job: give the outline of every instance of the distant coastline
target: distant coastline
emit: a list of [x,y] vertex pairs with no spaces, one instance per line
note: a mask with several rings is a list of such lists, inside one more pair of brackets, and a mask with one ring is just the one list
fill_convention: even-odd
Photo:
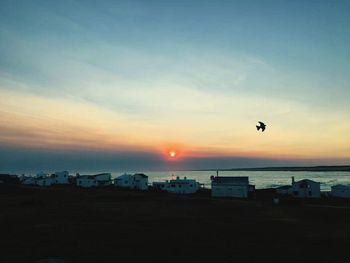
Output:
[[203,169],[191,170],[194,171],[218,171],[216,170],[223,171],[280,171],[301,172],[338,172],[336,171],[343,172],[350,172],[350,165],[345,165],[341,166],[309,166],[301,167],[303,166],[287,167],[269,167],[247,168],[239,168],[219,169],[221,168],[213,169]]

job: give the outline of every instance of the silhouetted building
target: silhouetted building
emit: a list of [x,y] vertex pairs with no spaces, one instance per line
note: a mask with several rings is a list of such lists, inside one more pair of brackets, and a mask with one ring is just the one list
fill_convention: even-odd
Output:
[[154,182],[152,185],[154,189],[166,191],[171,193],[182,194],[190,194],[194,193],[198,191],[200,187],[199,183],[192,179],[187,179],[185,176],[182,180],[180,177],[176,177],[176,179],[166,180],[168,181],[162,182]]
[[346,198],[350,198],[350,185],[336,185],[331,187],[331,196],[335,197]]
[[249,179],[248,177],[218,176],[212,176],[211,179],[211,192],[213,197],[229,197],[246,198],[248,197],[250,185],[249,184]]
[[137,173],[133,175],[129,174],[124,174],[114,179],[114,185],[120,187],[132,189],[144,190],[148,190],[148,176],[142,173]]
[[20,182],[19,178],[15,175],[5,174],[0,174],[0,184],[19,184]]
[[298,198],[320,198],[321,195],[320,190],[320,183],[308,179],[304,179],[296,182],[294,181],[294,177],[292,177],[292,196]]
[[67,171],[63,171],[59,172],[56,172],[50,176],[54,179],[54,184],[67,184],[71,183],[69,181],[69,172]]
[[76,185],[79,187],[88,188],[92,187],[96,187],[97,186],[97,182],[94,176],[92,175],[77,175],[76,180]]

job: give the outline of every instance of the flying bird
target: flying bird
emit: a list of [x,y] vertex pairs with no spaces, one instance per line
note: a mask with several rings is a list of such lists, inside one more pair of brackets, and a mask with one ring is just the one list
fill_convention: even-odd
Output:
[[263,133],[266,128],[266,126],[263,122],[259,121],[258,123],[261,125],[256,125],[257,130],[259,131],[261,129]]

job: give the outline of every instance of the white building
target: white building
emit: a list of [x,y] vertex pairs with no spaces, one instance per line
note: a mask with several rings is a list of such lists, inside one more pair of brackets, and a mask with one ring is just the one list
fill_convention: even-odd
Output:
[[50,186],[54,184],[55,182],[55,181],[51,176],[50,178],[49,174],[42,172],[40,172],[36,174],[35,181],[36,185],[41,186]]
[[36,178],[31,176],[21,176],[20,178],[21,184],[28,185],[36,185]]
[[220,176],[212,176],[211,179],[211,192],[213,197],[228,197],[247,198],[249,193],[249,178],[247,177],[240,177],[224,176],[226,177]]
[[51,177],[40,177],[35,179],[36,183],[36,185],[41,186],[50,186],[54,184],[55,184],[55,179]]
[[95,181],[96,179],[97,186],[107,186],[112,184],[111,175],[110,173],[100,173],[102,174],[98,174],[94,175]]
[[154,189],[166,191],[171,193],[184,194],[191,194],[197,192],[200,188],[200,184],[195,180],[191,179],[187,179],[185,176],[183,180],[182,178],[176,177],[176,179],[168,180],[164,182],[153,182],[152,186],[153,186]]
[[124,174],[114,179],[114,185],[120,187],[132,189],[147,190],[148,188],[148,176],[142,173],[138,173],[133,175],[129,174]]
[[54,180],[54,184],[69,184],[69,172],[67,171],[64,171],[60,172],[56,172],[51,176]]
[[346,198],[350,198],[350,185],[336,185],[331,187],[331,196],[335,197]]
[[134,179],[133,175],[124,173],[126,174],[124,174],[114,179],[114,185],[120,187],[133,189],[134,187]]
[[300,181],[294,181],[294,177],[292,177],[292,196],[298,198],[320,198],[321,194],[320,189],[320,183],[308,179],[304,179]]
[[96,180],[94,176],[90,175],[77,175],[76,180],[76,185],[79,187],[87,188],[92,187],[96,187],[98,185]]
[[135,174],[134,175],[134,188],[141,190],[148,190],[148,176],[142,173],[137,173]]

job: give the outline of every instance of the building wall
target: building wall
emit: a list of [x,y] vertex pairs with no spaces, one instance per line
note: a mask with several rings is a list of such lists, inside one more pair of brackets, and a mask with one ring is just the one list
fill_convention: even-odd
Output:
[[333,186],[331,189],[331,194],[333,197],[350,198],[350,186],[338,185],[340,186]]
[[320,198],[321,193],[320,192],[320,184],[316,182],[310,182],[306,183],[306,185],[306,187],[301,187],[302,184],[305,184],[305,183],[299,182],[297,182],[292,184],[292,194],[294,197],[301,198]]
[[246,185],[220,185],[212,184],[212,187],[211,192],[213,197],[228,197],[247,198],[248,196],[248,186]]
[[55,184],[69,184],[69,175],[68,171],[65,171],[61,172],[56,172],[54,175],[55,180]]
[[133,175],[127,174],[125,174],[118,177],[114,180],[114,185],[119,187],[134,188],[134,179]]
[[134,175],[134,187],[140,190],[148,190],[148,177],[144,177],[136,175],[135,177]]
[[36,185],[41,186],[50,186],[54,184],[55,182],[55,180],[53,178],[49,177],[45,178],[37,179],[36,181]]
[[96,180],[92,179],[90,179],[80,178],[79,180],[78,178],[76,182],[77,186],[82,187],[93,187],[97,186],[97,184]]
[[111,179],[111,175],[110,173],[106,173],[104,174],[96,175],[95,178],[97,181],[110,181]]

